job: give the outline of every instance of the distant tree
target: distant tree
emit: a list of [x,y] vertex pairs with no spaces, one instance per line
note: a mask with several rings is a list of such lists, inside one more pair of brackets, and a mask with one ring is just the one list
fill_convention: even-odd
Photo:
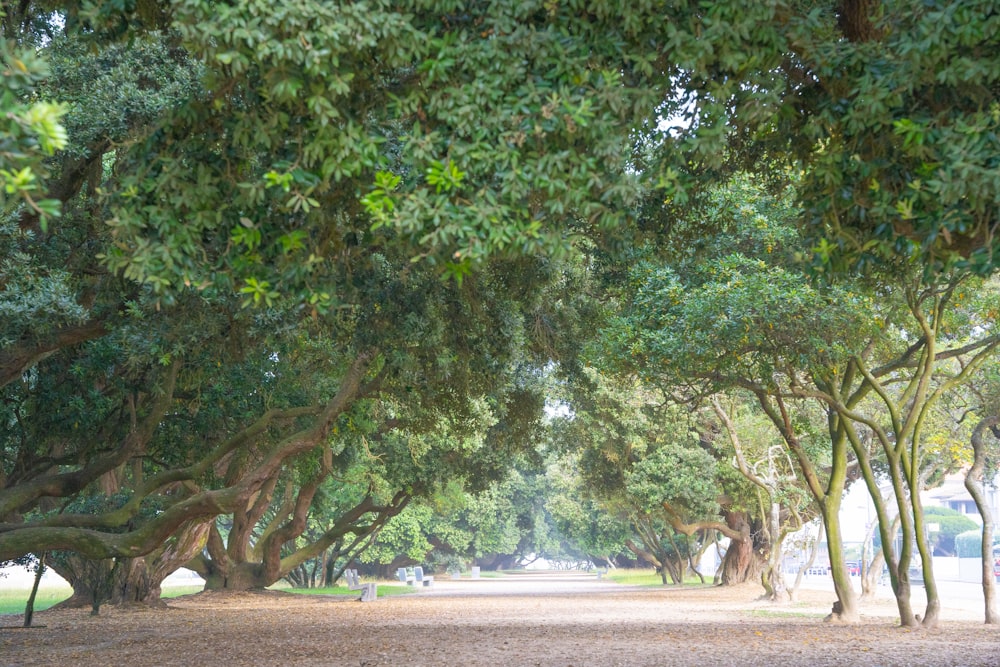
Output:
[[929,506],[924,508],[924,516],[926,521],[936,525],[936,530],[929,530],[931,541],[931,547],[936,556],[956,556],[955,538],[957,535],[977,527],[976,523],[966,516],[950,508]]
[[[962,386],[993,353],[1000,341],[987,317],[996,294],[991,284],[979,283],[965,272],[939,274],[932,283],[904,271],[833,285],[814,282],[797,265],[780,257],[801,247],[788,223],[794,212],[785,196],[769,194],[751,180],[737,178],[709,202],[728,234],[703,242],[704,251],[693,255],[680,248],[668,260],[644,259],[632,265],[622,313],[603,338],[619,363],[666,387],[690,386],[699,394],[730,387],[749,391],[783,438],[824,518],[834,578],[844,620],[858,621],[854,595],[844,568],[838,514],[849,466],[861,473],[875,504],[881,530],[888,530],[889,520],[873,465],[873,444],[886,468],[904,539],[897,555],[889,537],[882,540],[903,624],[918,623],[910,607],[909,563],[914,548],[922,560],[928,601],[922,624],[935,625],[939,609],[919,495],[928,473],[925,440],[930,434],[933,413],[942,397]],[[810,447],[799,435],[806,421],[796,415],[806,404],[820,404],[827,420],[826,452]],[[733,202],[728,212],[716,203]]]

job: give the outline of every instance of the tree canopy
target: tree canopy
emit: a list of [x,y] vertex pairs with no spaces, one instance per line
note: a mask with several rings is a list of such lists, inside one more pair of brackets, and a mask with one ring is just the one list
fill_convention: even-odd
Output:
[[[820,2],[459,2],[440,0],[341,2],[31,0],[2,4],[0,209],[0,560],[56,548],[89,558],[196,564],[220,581],[270,581],[374,535],[433,524],[429,506],[462,497],[479,520],[451,527],[454,553],[505,556],[557,543],[548,520],[586,536],[581,552],[610,559],[631,538],[625,529],[586,521],[592,502],[615,503],[646,534],[649,554],[696,522],[723,518],[745,538],[753,521],[731,497],[735,479],[720,479],[721,423],[698,424],[681,437],[676,405],[693,406],[723,423],[738,413],[768,419],[775,432],[754,439],[763,452],[780,437],[824,519],[835,563],[843,561],[835,516],[849,475],[894,484],[897,516],[927,564],[919,491],[949,432],[939,406],[985,367],[1000,340],[994,331],[1000,144],[1000,16],[988,1],[828,0]],[[578,402],[564,460],[542,481],[543,378],[564,383]],[[908,624],[908,541],[887,559],[903,622]],[[626,405],[602,391],[654,392],[662,405]],[[846,574],[834,574],[847,617],[854,617]],[[723,395],[748,409],[708,412],[709,400]],[[580,487],[565,467],[580,466],[591,496],[567,498]],[[934,622],[935,584],[928,576],[928,625]],[[796,514],[769,491],[772,514]],[[545,504],[536,492],[564,493]]]

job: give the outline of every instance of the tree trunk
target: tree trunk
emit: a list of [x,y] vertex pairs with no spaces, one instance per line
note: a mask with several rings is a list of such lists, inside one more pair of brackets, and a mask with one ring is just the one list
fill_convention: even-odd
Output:
[[922,626],[928,628],[936,628],[939,621],[941,604],[933,566],[933,561],[927,536],[922,504],[919,498],[919,492],[923,485],[922,480],[916,487],[911,495],[911,504],[913,509],[914,523],[914,534],[921,563],[923,578],[923,585],[926,596],[925,614],[921,622]]
[[205,577],[206,581],[205,590],[222,591],[246,591],[263,589],[276,582],[270,580],[267,576],[261,563],[247,562],[233,563],[225,572],[219,571],[212,571]]
[[654,567],[661,576],[662,582],[665,586],[668,582],[666,573],[662,563],[655,554],[638,545],[632,539],[627,539],[624,544],[631,552],[635,554],[638,560],[643,561]]
[[46,565],[45,564],[47,554],[44,551],[39,558],[38,561],[31,591],[25,607],[23,627],[30,628],[32,624],[34,609],[34,605],[41,579],[44,573]]
[[725,522],[730,528],[739,533],[738,537],[731,537],[729,546],[724,557],[722,565],[721,585],[736,585],[745,583],[749,581],[757,581],[764,567],[764,559],[756,548],[751,530],[751,525],[745,513],[739,512],[725,511]]
[[783,567],[783,555],[782,551],[783,537],[781,529],[780,512],[780,504],[772,500],[768,520],[768,531],[771,537],[765,565],[762,571],[761,580],[766,592],[767,598],[774,602],[787,602],[791,600],[791,595],[787,588]]
[[863,42],[876,39],[880,36],[880,32],[872,20],[872,14],[876,5],[878,4],[878,0],[842,0],[838,12],[838,24],[846,38],[852,42]]
[[999,624],[1000,620],[996,604],[993,546],[993,521],[992,511],[983,491],[982,479],[987,457],[986,447],[983,441],[984,432],[988,428],[992,430],[995,436],[999,437],[997,426],[1000,421],[997,417],[990,417],[977,424],[971,439],[975,461],[965,477],[965,486],[974,500],[983,520],[981,551],[982,565],[982,585],[984,596],[986,624]]
[[869,599],[874,597],[877,593],[877,589],[885,564],[885,557],[883,549],[879,548],[870,562],[863,566],[861,579],[862,583],[862,599]]
[[831,494],[820,505],[827,538],[828,553],[834,585],[838,600],[827,620],[849,623],[860,623],[860,618],[856,595],[847,572],[839,516],[841,504],[841,497]]
[[[916,627],[920,623],[912,609],[909,569],[911,561],[914,536],[913,519],[907,499],[907,489],[904,484],[899,458],[893,456],[891,452],[887,452],[887,460],[895,498],[900,529],[901,539],[899,554],[894,554],[893,542],[895,535],[881,529],[886,513],[883,509],[879,513],[882,544],[900,619],[900,624],[904,627]],[[877,507],[881,502],[881,494],[868,490]]]
[[49,563],[50,567],[68,581],[73,588],[73,596],[57,605],[62,609],[107,604],[117,605],[133,603],[160,605],[161,585],[164,579],[189,561],[203,549],[208,530],[208,523],[195,521],[184,525],[166,544],[146,556],[128,559],[89,560],[68,552],[55,553]]
[[[877,586],[885,564],[885,555],[883,549],[874,550],[873,545],[874,534],[879,525],[877,520],[870,523],[867,530],[862,556],[860,577],[862,591],[861,596],[862,600],[873,598],[877,592]],[[894,534],[898,531],[898,518],[893,520],[889,533]],[[868,556],[873,551],[873,555]]]

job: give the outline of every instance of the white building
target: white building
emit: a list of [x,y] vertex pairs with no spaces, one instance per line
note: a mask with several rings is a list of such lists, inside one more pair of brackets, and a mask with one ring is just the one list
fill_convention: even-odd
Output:
[[[942,506],[958,511],[982,526],[983,520],[972,497],[964,486],[965,472],[946,476],[944,483],[938,487],[923,492],[921,496],[924,506]],[[1000,523],[1000,490],[994,485],[984,485],[984,492],[987,502],[992,512],[994,524]]]

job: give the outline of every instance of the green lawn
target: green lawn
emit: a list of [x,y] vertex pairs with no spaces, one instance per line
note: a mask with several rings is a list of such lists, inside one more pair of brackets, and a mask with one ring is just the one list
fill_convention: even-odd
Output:
[[[296,588],[282,588],[281,590],[297,594],[314,595],[335,595],[352,596],[356,597],[360,595],[360,591],[355,590],[351,590],[345,586],[336,586],[334,587],[306,589]],[[414,586],[386,584],[379,583],[377,592],[379,597],[386,596],[403,595],[415,592],[417,590]]]
[[[0,579],[0,614],[23,614],[30,591],[26,589],[4,589]],[[67,585],[40,587],[35,602],[35,611],[42,611],[68,598],[72,590]],[[291,593],[311,595],[326,595],[359,596],[360,592],[351,590],[344,586],[326,588],[300,589],[281,587],[281,589]],[[202,585],[169,586],[162,590],[161,598],[169,598],[198,593],[204,589]],[[415,592],[416,588],[411,586],[387,584],[378,584],[378,596],[404,595]]]
[[[4,589],[0,579],[0,614],[22,614],[31,591],[26,589]],[[56,586],[44,586],[40,587],[35,599],[35,611],[42,611],[68,598],[71,593],[71,589],[63,584]],[[191,586],[176,586],[164,588],[160,597],[169,598],[196,593],[204,589],[200,584]]]
[[[663,586],[661,577],[652,569],[616,569],[608,572],[603,578],[618,583],[630,585],[652,587],[659,587]],[[685,581],[685,585],[702,585],[700,580],[695,577],[692,577]],[[710,583],[710,578],[705,579]]]
[[824,618],[825,614],[813,612],[800,612],[790,611],[768,610],[752,610],[748,612],[749,617],[766,618],[815,618],[819,619]]
[[[11,590],[0,588],[0,614],[20,614],[24,612],[26,602],[30,594],[30,590],[15,589]],[[35,600],[35,611],[40,611],[48,608],[69,597],[72,590],[65,586],[57,587],[40,587]]]

